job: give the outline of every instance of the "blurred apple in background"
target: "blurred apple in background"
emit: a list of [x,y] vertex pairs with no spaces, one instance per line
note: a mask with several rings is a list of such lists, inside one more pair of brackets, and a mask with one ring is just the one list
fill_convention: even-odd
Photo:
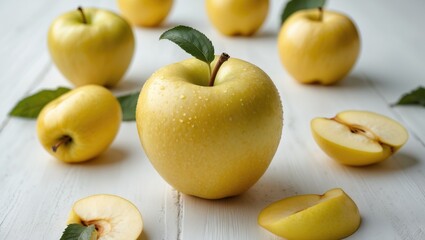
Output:
[[225,35],[232,36],[249,36],[254,34],[261,26],[265,20],[268,14],[269,4],[269,0],[206,0],[206,10],[209,18],[214,27],[220,32]]
[[57,67],[67,79],[77,86],[91,84],[102,85],[108,87],[115,86],[122,78],[131,62],[135,46],[135,42],[132,30],[127,21],[111,11],[101,9],[91,8],[83,9],[78,7],[78,10],[68,12],[60,16],[54,20],[49,29],[48,36],[48,47],[52,58]]
[[324,10],[320,8],[315,9],[301,10],[294,13],[283,23],[278,38],[278,48],[281,60],[285,68],[292,77],[302,83],[318,83],[326,85],[332,84],[342,79],[347,75],[354,65],[358,57],[360,50],[360,39],[358,31],[352,20],[344,14],[332,11]]
[[160,25],[168,15],[171,9],[173,4],[173,0],[117,0],[118,6],[121,11],[123,16],[131,23],[138,26],[145,27],[154,27]]

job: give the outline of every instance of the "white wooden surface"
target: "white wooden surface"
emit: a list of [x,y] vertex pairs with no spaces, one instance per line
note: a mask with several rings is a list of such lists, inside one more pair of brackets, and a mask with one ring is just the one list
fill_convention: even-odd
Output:
[[[83,164],[64,164],[54,159],[43,150],[36,137],[35,121],[10,118],[7,114],[18,100],[41,89],[71,86],[61,75],[51,62],[46,46],[46,35],[49,24],[55,17],[80,5],[102,7],[117,11],[116,3],[111,0],[54,1],[50,0],[17,0],[0,2],[0,142],[0,239],[59,239],[64,228],[68,213],[74,201],[91,194],[102,193],[116,194],[131,200],[141,211],[145,224],[141,239],[216,240],[279,239],[257,225],[256,218],[262,208],[273,201],[296,194],[321,193],[333,187],[342,187],[354,200],[360,209],[362,217],[361,228],[348,239],[425,239],[425,109],[420,107],[389,107],[401,94],[425,83],[425,2],[421,0],[400,1],[392,0],[329,1],[328,8],[345,12],[355,20],[361,32],[362,50],[358,63],[349,76],[340,84],[330,87],[299,85],[287,74],[281,65],[277,55],[276,38],[280,10],[286,1],[273,0],[267,21],[258,34],[251,38],[230,38],[222,36],[213,29],[206,17],[203,0],[176,0],[171,14],[164,25],[157,29],[135,28],[137,47],[133,62],[124,80],[114,91],[117,95],[139,90],[150,74],[160,67],[190,57],[169,41],[158,41],[159,34],[170,27],[179,24],[190,25],[204,32],[214,42],[217,52],[225,52],[258,65],[270,75],[279,89],[284,107],[284,128],[281,142],[273,161],[266,173],[250,190],[241,196],[215,201],[210,201],[180,194],[165,183],[152,167],[140,146],[134,122],[123,123],[116,139],[110,149],[97,159]],[[398,120],[409,129],[410,139],[402,150],[383,163],[364,168],[353,168],[340,165],[331,160],[318,148],[310,134],[309,122],[315,116],[330,116],[345,109],[360,109],[378,112]]]

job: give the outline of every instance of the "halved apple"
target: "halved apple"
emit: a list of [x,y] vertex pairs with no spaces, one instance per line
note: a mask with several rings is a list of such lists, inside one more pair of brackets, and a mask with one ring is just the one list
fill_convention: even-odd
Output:
[[142,231],[143,227],[142,217],[137,207],[127,200],[118,196],[105,194],[99,194],[87,197],[75,202],[68,218],[67,224],[73,224],[75,223],[85,225],[85,226],[94,225],[97,231],[97,235],[98,239],[119,240],[125,239],[134,240],[138,238]]
[[268,206],[261,211],[258,217],[258,224],[273,233],[283,238],[302,240],[306,239],[325,240],[342,239],[354,233],[359,227],[361,220],[359,211],[353,200],[340,188],[328,190],[324,195],[318,195],[312,194],[289,197],[273,203]]
[[311,128],[314,139],[320,147],[328,156],[341,163],[354,166],[363,166],[383,161],[393,154],[405,144],[408,139],[408,132],[401,124],[385,116],[376,113],[365,111],[344,111],[331,118],[316,118],[311,121]]

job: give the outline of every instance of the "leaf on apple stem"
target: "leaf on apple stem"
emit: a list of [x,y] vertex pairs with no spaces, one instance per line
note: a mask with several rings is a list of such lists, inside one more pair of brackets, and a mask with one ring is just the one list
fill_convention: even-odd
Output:
[[117,98],[121,106],[123,117],[122,121],[134,121],[135,119],[135,115],[137,103],[139,95],[140,92],[136,92],[128,95],[122,96],[121,96]]
[[209,65],[215,58],[214,52],[214,48],[211,41],[202,33],[197,30],[187,26],[181,26],[181,25],[168,30],[161,35],[159,39],[167,39],[175,43],[188,53],[194,57],[200,60],[205,62]]
[[94,239],[98,239],[97,238],[97,232],[94,225],[84,226],[80,224],[69,224],[65,230],[64,230],[63,234],[60,239],[61,240],[89,240],[93,239],[91,235],[95,234],[96,236]]
[[281,26],[287,18],[292,14],[297,11],[305,9],[317,8],[325,6],[326,0],[290,0],[286,5],[282,12],[281,17]]
[[36,93],[30,96],[26,97],[17,103],[17,105],[13,108],[9,114],[10,116],[26,118],[36,118],[41,111],[43,107],[53,100],[66,93],[72,89],[64,87],[60,87],[55,90],[43,90]]
[[396,105],[421,105],[425,107],[425,88],[421,86],[413,90],[409,93],[405,93],[399,100],[397,103],[393,104],[393,106]]

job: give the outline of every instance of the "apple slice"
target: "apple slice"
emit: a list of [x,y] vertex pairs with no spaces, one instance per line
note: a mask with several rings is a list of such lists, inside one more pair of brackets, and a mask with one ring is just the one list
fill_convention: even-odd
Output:
[[314,139],[324,152],[333,159],[343,164],[355,166],[363,166],[383,161],[393,154],[405,144],[408,139],[408,132],[401,124],[385,116],[376,113],[364,111],[344,111],[331,118],[316,118],[311,121],[311,127]]
[[94,224],[98,235],[98,239],[119,240],[125,239],[134,240],[138,238],[142,231],[143,227],[142,217],[138,209],[132,203],[125,199],[114,195],[102,194],[94,195],[81,199],[74,204],[69,216],[67,223],[70,224],[78,223],[86,226]]
[[326,240],[341,239],[354,233],[359,227],[361,220],[358,208],[352,199],[340,188],[328,190],[324,195],[318,195],[312,194],[289,197],[273,203],[268,206],[261,211],[258,218],[258,224],[273,233],[281,237],[288,239],[296,239],[300,240],[305,239]]

